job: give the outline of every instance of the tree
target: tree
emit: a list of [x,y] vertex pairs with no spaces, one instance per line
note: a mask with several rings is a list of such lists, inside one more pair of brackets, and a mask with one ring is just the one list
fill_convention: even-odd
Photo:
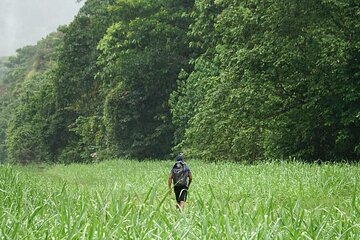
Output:
[[189,50],[187,32],[191,19],[189,15],[192,5],[191,1],[120,1],[113,8],[114,14],[120,16],[117,22],[110,27],[99,45],[99,49],[102,53],[98,63],[103,67],[100,76],[104,84],[104,95],[106,95],[105,114],[104,113],[109,147],[118,155],[126,155],[138,158],[150,158],[163,157],[171,152],[174,128],[171,122],[171,117],[168,104],[169,95],[176,87],[177,76],[182,68],[189,69],[188,61],[191,54]]
[[[56,122],[57,142],[51,147],[58,157],[59,161],[67,162],[80,161],[89,161],[91,152],[92,153],[102,146],[95,139],[100,138],[101,132],[88,132],[85,136],[83,130],[92,124],[93,119],[101,119],[103,108],[103,101],[98,94],[101,84],[94,78],[99,70],[96,63],[99,55],[97,48],[98,43],[105,33],[112,20],[113,15],[108,13],[107,8],[113,1],[87,0],[75,19],[66,27],[61,29],[64,33],[64,38],[63,43],[59,51],[59,57],[55,74],[56,105],[57,111],[55,116]],[[96,129],[102,129],[100,124]],[[102,120],[96,122],[102,124]]]
[[40,41],[34,46],[28,46],[17,50],[17,56],[10,57],[7,64],[8,70],[4,80],[7,84],[6,92],[0,99],[0,107],[1,117],[0,122],[2,131],[0,133],[0,154],[5,160],[8,156],[11,162],[15,162],[26,163],[40,161],[51,161],[53,156],[48,148],[50,142],[54,141],[52,137],[50,117],[55,111],[54,107],[53,88],[50,70],[54,63],[56,57],[55,50],[62,38],[62,33],[52,33],[44,39]]
[[[209,43],[209,48],[195,60],[195,69],[183,83],[174,95],[172,106],[174,113],[174,122],[185,129],[179,146],[186,149],[187,153],[210,159],[256,160],[256,158],[280,158],[295,157],[309,160],[324,159],[357,159],[359,146],[358,95],[353,90],[359,87],[357,79],[358,67],[358,36],[359,4],[354,1],[271,1],[264,2],[252,1],[215,1],[204,0],[197,3],[198,14],[194,26],[201,23],[206,15],[215,20],[208,33],[193,27],[192,34],[200,35],[200,44]],[[212,40],[207,40],[207,36],[217,36]],[[209,9],[221,9],[221,11],[209,11]],[[194,106],[193,110],[186,106]]]

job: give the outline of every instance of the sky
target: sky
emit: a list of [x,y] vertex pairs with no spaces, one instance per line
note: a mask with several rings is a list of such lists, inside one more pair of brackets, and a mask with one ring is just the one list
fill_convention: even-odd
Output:
[[40,40],[48,35],[48,34],[57,30],[58,26],[69,24],[77,13],[83,4],[83,0],[80,4],[75,0],[0,0],[0,56],[4,56],[15,55],[17,49],[29,45],[35,45]]

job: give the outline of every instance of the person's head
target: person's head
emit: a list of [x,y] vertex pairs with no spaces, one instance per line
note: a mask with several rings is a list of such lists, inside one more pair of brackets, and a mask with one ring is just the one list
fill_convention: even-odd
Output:
[[183,156],[184,155],[180,154],[176,156],[176,161],[183,161]]

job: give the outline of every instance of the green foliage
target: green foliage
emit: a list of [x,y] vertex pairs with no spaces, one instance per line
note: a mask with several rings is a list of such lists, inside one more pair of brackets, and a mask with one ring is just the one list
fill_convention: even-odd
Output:
[[[60,143],[56,145],[55,151],[59,154],[59,161],[64,162],[77,162],[81,161],[85,162],[89,161],[90,154],[101,147],[96,140],[92,140],[97,133],[85,130],[94,123],[91,119],[98,119],[101,115],[103,111],[103,99],[99,96],[100,88],[100,83],[95,79],[95,75],[99,70],[96,63],[99,54],[96,48],[99,41],[105,33],[107,28],[111,22],[112,15],[108,14],[107,7],[113,1],[87,0],[79,13],[72,22],[68,26],[63,28],[64,36],[63,42],[59,52],[59,57],[55,71],[55,81],[57,112],[55,116],[57,124],[56,129],[57,134],[56,138],[61,139]],[[102,129],[102,121],[96,121],[97,126],[95,128]]]
[[[8,71],[8,66],[7,68],[6,64],[8,61],[8,57],[0,57],[0,86],[2,87],[4,83],[4,79],[6,74]],[[2,95],[4,90],[2,89],[4,88],[0,88],[0,96]]]
[[9,155],[9,160],[12,162],[26,163],[33,162],[44,162],[52,160],[52,155],[49,148],[54,140],[52,135],[51,124],[49,116],[55,112],[55,104],[53,90],[53,86],[49,80],[48,82],[49,74],[37,74],[26,80],[22,85],[22,89],[18,104],[16,107],[8,124],[6,144]]
[[30,46],[17,50],[17,56],[10,58],[8,64],[9,70],[5,79],[7,83],[7,91],[5,95],[1,97],[1,119],[0,123],[3,127],[3,131],[0,135],[0,154],[4,159],[8,157],[10,162],[24,163],[44,161],[50,161],[54,158],[51,149],[52,144],[58,140],[53,138],[52,125],[52,115],[55,111],[54,86],[52,80],[52,72],[48,70],[53,66],[56,55],[55,50],[58,45],[62,35],[61,33],[52,33],[46,38],[40,41],[34,46]]
[[69,161],[74,158],[69,158],[62,156],[65,162],[76,162],[82,159],[82,161],[90,162],[97,159],[101,158],[100,154],[101,154],[102,150],[106,148],[105,139],[105,130],[103,124],[103,118],[95,116],[85,117],[80,116],[73,125],[70,126],[70,131],[74,133],[79,136],[79,140],[71,146],[72,150],[78,153],[80,157],[75,161]]
[[7,98],[6,93],[7,85],[4,81],[6,75],[9,70],[9,69],[6,64],[8,63],[8,57],[1,57],[0,60],[0,163],[4,162],[7,158],[7,154],[5,144],[6,133],[5,135],[7,125],[8,115],[6,112]]
[[214,160],[256,161],[265,158],[294,158],[308,161],[341,159],[354,160],[360,158],[360,81],[360,3],[353,0],[313,0],[307,1],[283,0],[260,2],[256,0],[243,1],[225,0],[154,0],[87,0],[73,22],[32,46],[19,49],[16,56],[0,59],[0,157],[3,162],[8,157],[14,162],[60,161],[65,163],[93,161],[101,156],[128,156],[140,159],[165,157],[172,151],[183,152],[190,156]]
[[[195,69],[179,87],[171,102],[174,115],[174,122],[183,132],[179,146],[190,154],[210,159],[220,159],[253,160],[266,157],[286,158],[290,156],[309,160],[326,159],[355,159],[359,157],[359,85],[357,80],[359,68],[359,33],[358,29],[359,15],[359,4],[352,1],[269,1],[262,3],[255,1],[240,2],[234,1],[212,1],[205,0],[197,2],[196,19],[191,32],[200,39],[192,45],[207,46],[206,50],[194,61]],[[207,18],[211,20],[201,32],[199,28]]]
[[0,115],[0,163],[2,163],[6,161],[7,159],[7,153],[5,141],[6,137],[6,131],[8,119],[7,116],[3,115],[5,112],[4,108],[2,105],[0,108],[0,113],[2,113],[2,115]]
[[112,6],[113,14],[119,16],[117,22],[110,27],[98,46],[102,54],[99,59],[99,63],[102,68],[99,77],[103,83],[103,94],[107,95],[104,115],[106,124],[109,148],[119,155],[127,155],[138,158],[151,158],[162,157],[170,153],[173,142],[173,128],[168,103],[169,95],[176,87],[176,80],[181,68],[189,68],[188,61],[191,53],[188,48],[187,29],[190,23],[189,10],[192,6],[191,2],[181,2],[157,1],[153,2],[143,1],[119,1],[117,5]]
[[78,164],[64,165],[15,167],[0,165],[0,239],[42,239],[47,237],[57,239],[245,239],[355,239],[360,235],[359,217],[360,165],[327,164],[275,163],[260,163],[256,165],[247,165],[231,163],[212,164],[196,161],[189,162],[194,178],[189,190],[188,199],[184,212],[179,212],[175,207],[174,194],[169,195],[166,183],[169,170],[173,163],[168,161],[134,161],[121,159],[117,161],[108,161],[97,164]]

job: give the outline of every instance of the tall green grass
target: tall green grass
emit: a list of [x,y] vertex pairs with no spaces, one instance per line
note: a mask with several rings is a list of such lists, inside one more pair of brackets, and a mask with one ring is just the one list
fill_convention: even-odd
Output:
[[167,189],[167,178],[172,162],[167,161],[151,162],[143,162],[120,160],[90,165],[59,165],[42,168],[36,166],[24,167],[0,166],[0,239],[7,239],[358,239],[360,235],[360,208],[359,193],[360,167],[356,165],[337,164],[333,165],[312,165],[297,163],[263,163],[256,165],[244,165],[232,163],[213,164],[196,161],[188,163],[194,176],[185,211],[180,213],[176,208],[173,194],[169,195]]

